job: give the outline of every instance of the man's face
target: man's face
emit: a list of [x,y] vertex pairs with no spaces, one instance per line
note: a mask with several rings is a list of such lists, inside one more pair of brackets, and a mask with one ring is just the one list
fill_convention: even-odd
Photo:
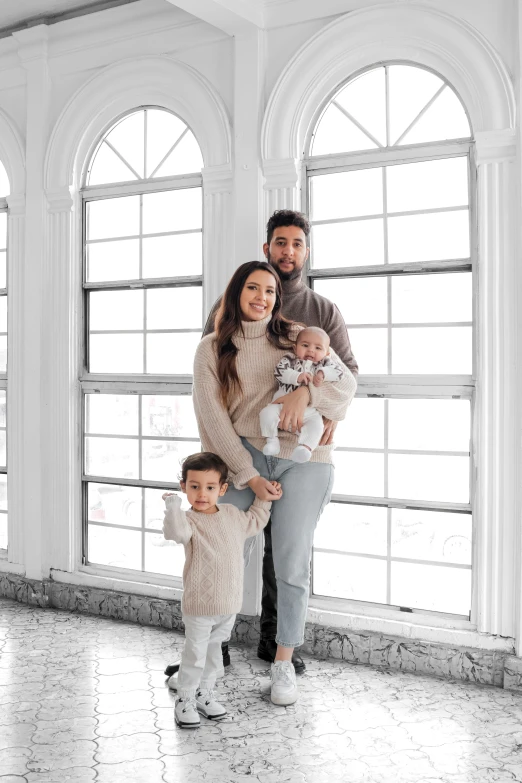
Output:
[[265,243],[262,248],[267,259],[277,270],[282,280],[291,280],[300,276],[303,267],[308,257],[309,251],[306,245],[306,237],[302,229],[294,225],[277,227],[274,231],[270,244]]

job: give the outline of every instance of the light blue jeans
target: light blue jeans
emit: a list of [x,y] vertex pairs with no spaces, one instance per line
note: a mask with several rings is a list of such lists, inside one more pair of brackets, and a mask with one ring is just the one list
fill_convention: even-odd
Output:
[[[280,482],[283,490],[282,499],[273,502],[271,514],[273,558],[277,584],[277,628],[276,643],[282,646],[293,648],[302,644],[308,603],[310,575],[310,563],[314,531],[319,518],[331,495],[334,476],[334,466],[330,464],[309,462],[304,464],[265,455],[250,445],[246,439],[242,438],[243,445],[252,455],[254,466],[263,478]],[[256,496],[250,488],[238,490],[231,485],[220,502],[231,504],[242,510],[247,510]]]

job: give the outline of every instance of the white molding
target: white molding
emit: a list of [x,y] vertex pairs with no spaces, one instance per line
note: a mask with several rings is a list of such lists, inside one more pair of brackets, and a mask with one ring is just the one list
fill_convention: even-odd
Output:
[[20,134],[14,122],[7,113],[0,109],[0,158],[6,169],[10,184],[10,189],[12,194],[23,194],[25,190],[25,158],[24,143]]
[[284,208],[300,210],[301,184],[301,162],[295,158],[285,158],[287,159],[263,160],[264,186],[264,223],[266,223],[275,210]]
[[150,597],[168,600],[181,600],[183,591],[179,588],[162,585],[148,581],[146,576],[143,580],[138,578],[134,579],[116,575],[101,575],[95,567],[86,567],[70,572],[66,572],[52,568],[51,575],[52,580],[58,583],[73,584],[80,586],[98,587],[104,589],[117,591],[129,594],[145,595]]
[[227,164],[221,166],[207,167],[202,170],[204,199],[203,232],[203,306],[205,319],[216,300],[222,293],[234,269],[234,255],[231,251],[231,246],[230,238],[233,233],[233,174],[231,166]]
[[168,57],[144,57],[120,62],[99,72],[78,90],[63,110],[52,132],[46,162],[44,179],[46,190],[67,185],[75,190],[79,189],[84,168],[97,141],[118,117],[142,105],[157,105],[169,109],[180,116],[193,131],[201,147],[205,166],[231,164],[231,133],[226,110],[220,98],[202,75],[189,66]]
[[262,131],[262,154],[264,159],[302,158],[308,134],[322,107],[334,90],[353,74],[383,61],[409,61],[432,69],[448,80],[460,96],[469,113],[474,132],[515,127],[516,107],[513,85],[506,66],[489,42],[474,28],[463,21],[431,7],[402,1],[354,11],[335,20],[312,37],[294,56],[274,87],[267,106]]
[[19,563],[13,562],[3,557],[0,560],[0,573],[10,573],[15,574],[19,576],[25,576],[25,566]]
[[515,129],[508,128],[494,131],[480,131],[475,134],[475,148],[474,152],[476,164],[479,165],[492,162],[498,162],[515,158],[517,154],[517,138]]
[[188,12],[232,36],[241,35],[263,27],[263,9],[261,5],[243,0],[166,0],[170,3]]

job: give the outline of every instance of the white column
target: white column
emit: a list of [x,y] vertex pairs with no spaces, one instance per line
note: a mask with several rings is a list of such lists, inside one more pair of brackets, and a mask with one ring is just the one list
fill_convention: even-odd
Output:
[[42,509],[42,472],[46,472],[41,460],[41,439],[42,417],[40,374],[42,317],[48,317],[48,311],[42,309],[42,267],[45,248],[45,223],[43,181],[43,173],[48,134],[48,118],[51,87],[47,59],[47,26],[41,25],[12,34],[18,43],[18,53],[26,72],[26,200],[25,251],[23,279],[23,302],[20,316],[22,337],[21,354],[21,375],[23,386],[20,402],[23,421],[23,435],[17,467],[24,481],[24,501],[20,511],[24,532],[24,561],[27,576],[38,579],[42,577],[42,550],[45,520]]
[[301,161],[293,158],[275,160],[267,160],[263,161],[264,185],[264,196],[265,224],[274,211],[280,209],[286,209],[301,210],[301,183],[300,179],[301,167]]
[[25,560],[24,535],[24,499],[30,489],[24,480],[23,467],[24,417],[23,409],[24,383],[24,314],[25,310],[24,293],[25,199],[24,195],[12,195],[7,197],[8,208],[8,360],[7,425],[8,429],[7,452],[8,488],[8,569],[16,565],[19,572]]
[[42,504],[46,534],[42,556],[44,573],[48,574],[52,568],[67,571],[73,570],[80,561],[81,547],[81,479],[80,434],[81,418],[79,380],[81,289],[82,268],[80,246],[78,240],[79,218],[68,188],[47,191],[47,246],[44,261],[42,295],[47,315],[42,324],[42,384],[41,389],[43,410],[41,458],[44,472]]
[[264,239],[262,181],[260,153],[260,131],[262,115],[264,42],[262,31],[254,29],[250,32],[236,35],[234,39],[235,50],[234,81],[234,116],[233,120],[234,140],[234,208],[233,245],[235,249],[234,268],[247,261],[258,259],[263,261],[262,246]]
[[204,200],[203,231],[203,247],[204,265],[203,269],[204,283],[203,289],[205,318],[218,297],[222,294],[227,283],[235,268],[234,259],[234,251],[232,211],[233,176],[231,166],[221,166],[209,167],[202,169]]
[[477,488],[475,500],[476,520],[475,620],[479,631],[506,636],[515,636],[516,593],[521,581],[517,578],[517,547],[519,522],[517,508],[517,475],[516,471],[518,439],[515,425],[518,391],[516,385],[516,315],[517,261],[515,251],[517,226],[520,220],[517,205],[515,157],[516,149],[514,131],[477,133],[476,152],[478,187],[478,301],[477,324],[478,356],[476,412],[476,444]]

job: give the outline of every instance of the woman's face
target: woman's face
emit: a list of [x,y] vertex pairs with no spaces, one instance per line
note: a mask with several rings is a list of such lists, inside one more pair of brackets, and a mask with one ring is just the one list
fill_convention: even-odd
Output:
[[240,307],[242,320],[247,321],[258,321],[267,317],[272,311],[276,302],[276,282],[273,275],[270,272],[262,270],[255,270],[246,280],[240,296]]

